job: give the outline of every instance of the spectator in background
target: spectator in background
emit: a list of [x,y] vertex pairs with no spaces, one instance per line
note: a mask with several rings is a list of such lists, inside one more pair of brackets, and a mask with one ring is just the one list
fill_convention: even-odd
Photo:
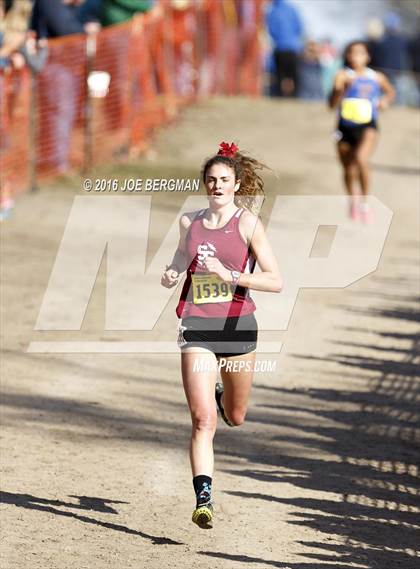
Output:
[[303,26],[298,12],[295,7],[284,0],[272,0],[272,3],[268,10],[266,17],[266,21],[267,29],[271,37],[274,44],[274,55],[279,93],[283,97],[296,97],[299,89],[298,78],[298,69],[299,55],[303,47]]
[[32,8],[32,0],[17,0],[5,2],[0,1],[0,68],[11,66],[18,68],[22,67],[24,64],[23,58],[18,55],[19,50],[24,43],[29,24],[29,20]]
[[411,63],[411,69],[414,74],[414,79],[416,86],[415,105],[418,106],[420,105],[420,32],[417,32],[417,35],[410,41],[409,46],[409,51]]
[[330,38],[326,38],[321,41],[319,48],[320,50],[320,54],[319,58],[322,69],[321,77],[322,75],[322,85],[323,97],[326,97],[331,90],[333,84],[334,76],[341,64],[341,60],[338,55],[337,51]]
[[[33,5],[32,0],[9,0],[6,2],[0,1],[0,69],[21,69],[27,64],[35,72],[39,71],[46,61],[47,53],[47,48],[45,43],[37,41],[31,32],[28,32]],[[19,81],[21,77],[16,76],[16,80]]]
[[[128,143],[127,125],[129,121],[130,105],[130,64],[128,56],[130,43],[130,33],[126,33],[122,30],[107,34],[101,39],[101,48],[97,55],[96,63],[98,68],[110,74],[111,78],[109,92],[104,101],[104,106],[107,128],[114,131],[114,135],[117,140],[120,151],[125,151]],[[100,15],[100,22],[105,27],[121,24],[130,21],[135,15],[150,12],[155,4],[155,0],[102,0]]]
[[299,75],[299,89],[298,93],[299,97],[308,100],[319,100],[323,98],[322,83],[322,69],[320,61],[320,47],[318,43],[314,41],[308,41],[305,45],[305,47],[299,62],[299,67],[298,71]]
[[[85,28],[85,32],[88,33],[89,26],[93,23],[97,23],[100,22],[101,15],[102,5],[103,0],[84,0],[76,9],[75,14],[77,18],[82,24]],[[88,26],[88,29],[85,27]]]
[[84,27],[77,17],[76,13],[78,5],[81,4],[81,0],[34,0],[31,27],[39,38],[51,38],[80,33],[84,33]]
[[403,75],[403,71],[408,69],[408,41],[403,35],[401,29],[401,17],[395,12],[388,12],[385,16],[383,22],[385,26],[385,33],[382,39],[379,43],[379,47],[382,60],[382,69],[387,75],[397,92],[397,104],[403,103],[405,87],[405,83]]
[[376,70],[382,70],[385,66],[383,54],[383,48],[381,44],[384,34],[385,28],[383,22],[377,18],[372,18],[367,25],[367,39],[366,44],[371,58],[370,67]]
[[[63,174],[67,173],[70,167],[70,147],[71,137],[77,114],[84,85],[85,48],[83,42],[76,44],[67,44],[66,48],[56,43],[51,49],[48,63],[39,75],[38,89],[39,103],[39,133],[37,149],[38,153],[38,165],[43,172],[52,170]],[[38,38],[56,38],[73,34],[92,33],[98,31],[99,25],[96,21],[92,22],[87,21],[83,23],[78,17],[78,10],[81,4],[81,0],[34,0],[31,27]]]
[[[32,5],[31,0],[19,0],[4,2],[0,0],[0,158],[10,150],[12,132],[10,126],[16,107],[16,100],[21,88],[22,74],[12,72],[25,66],[25,59],[20,50],[24,47]],[[11,214],[14,204],[13,196],[11,190],[11,178],[3,172],[0,172],[0,217],[0,221],[7,219]],[[7,81],[3,74],[8,74]]]
[[144,13],[149,11],[154,7],[155,0],[102,0],[101,17],[101,22],[103,26],[107,26],[124,22],[129,20],[137,13]]

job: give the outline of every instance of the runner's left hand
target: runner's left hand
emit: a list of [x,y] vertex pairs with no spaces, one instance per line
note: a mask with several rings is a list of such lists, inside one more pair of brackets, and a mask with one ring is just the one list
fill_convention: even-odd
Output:
[[378,109],[380,110],[384,110],[388,109],[389,105],[389,102],[386,97],[381,97],[383,98],[379,99],[378,105]]
[[218,276],[225,282],[230,282],[232,277],[231,276],[231,272],[221,263],[219,259],[211,256],[208,256],[205,261],[204,264],[205,269],[210,273],[216,274]]

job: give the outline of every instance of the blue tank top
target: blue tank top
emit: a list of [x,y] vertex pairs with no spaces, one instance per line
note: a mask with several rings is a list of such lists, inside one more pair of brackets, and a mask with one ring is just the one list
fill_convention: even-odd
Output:
[[346,67],[346,71],[349,77],[355,77],[352,83],[345,92],[339,110],[339,114],[340,122],[346,126],[356,126],[366,124],[376,120],[378,115],[378,102],[381,95],[381,91],[376,72],[368,67],[363,75],[357,76],[354,70]]

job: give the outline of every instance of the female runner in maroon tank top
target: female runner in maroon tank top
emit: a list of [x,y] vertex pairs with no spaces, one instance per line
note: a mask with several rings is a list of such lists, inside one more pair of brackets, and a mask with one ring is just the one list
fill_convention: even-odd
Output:
[[[240,152],[234,144],[221,143],[219,153],[205,162],[203,169],[203,178],[209,202],[209,208],[182,215],[180,222],[180,240],[172,262],[162,276],[161,285],[170,288],[177,285],[181,272],[188,271],[176,311],[181,320],[178,344],[181,349],[181,364],[184,388],[192,419],[192,430],[190,456],[196,500],[196,507],[191,518],[200,528],[212,527],[213,515],[212,499],[213,443],[217,419],[215,398],[223,420],[230,426],[240,426],[245,418],[252,383],[257,341],[257,325],[254,314],[256,308],[248,289],[271,292],[281,292],[282,282],[277,263],[258,215],[259,207],[264,195],[263,182],[256,170],[263,168],[262,164]],[[222,383],[217,383],[217,363],[219,361]],[[262,272],[252,274],[257,262]]]

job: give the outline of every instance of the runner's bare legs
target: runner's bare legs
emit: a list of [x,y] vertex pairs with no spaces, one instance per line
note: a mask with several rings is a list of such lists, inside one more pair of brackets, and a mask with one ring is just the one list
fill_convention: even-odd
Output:
[[[204,474],[212,477],[214,468],[213,441],[216,429],[217,417],[215,398],[215,386],[217,375],[217,363],[214,354],[203,348],[188,348],[182,352],[182,371],[184,388],[192,419],[192,431],[190,447],[190,459],[193,476]],[[246,415],[253,377],[253,371],[255,359],[255,352],[238,356],[224,357],[220,372],[224,387],[222,401],[226,416],[234,426],[238,426],[243,423]],[[193,368],[196,360],[215,371],[200,372]],[[237,367],[240,371],[235,371],[235,361]]]
[[[215,400],[215,386],[217,375],[217,362],[213,353],[203,348],[193,347],[182,350],[181,359],[182,374],[184,389],[192,418],[192,430],[190,446],[190,458],[193,477],[199,475],[213,476],[214,459],[213,454],[213,439],[215,434],[217,421],[217,414]],[[196,360],[206,366],[215,371],[196,371],[193,364]]]
[[224,392],[222,396],[222,404],[224,408],[225,415],[234,426],[239,426],[244,422],[247,411],[254,373],[255,351],[238,356],[232,356],[223,358],[225,365],[221,366],[220,372],[224,387]]
[[376,146],[378,135],[377,130],[372,128],[365,128],[362,137],[355,151],[355,158],[358,169],[360,184],[363,196],[366,198],[369,192],[370,170],[369,165],[369,161]]

